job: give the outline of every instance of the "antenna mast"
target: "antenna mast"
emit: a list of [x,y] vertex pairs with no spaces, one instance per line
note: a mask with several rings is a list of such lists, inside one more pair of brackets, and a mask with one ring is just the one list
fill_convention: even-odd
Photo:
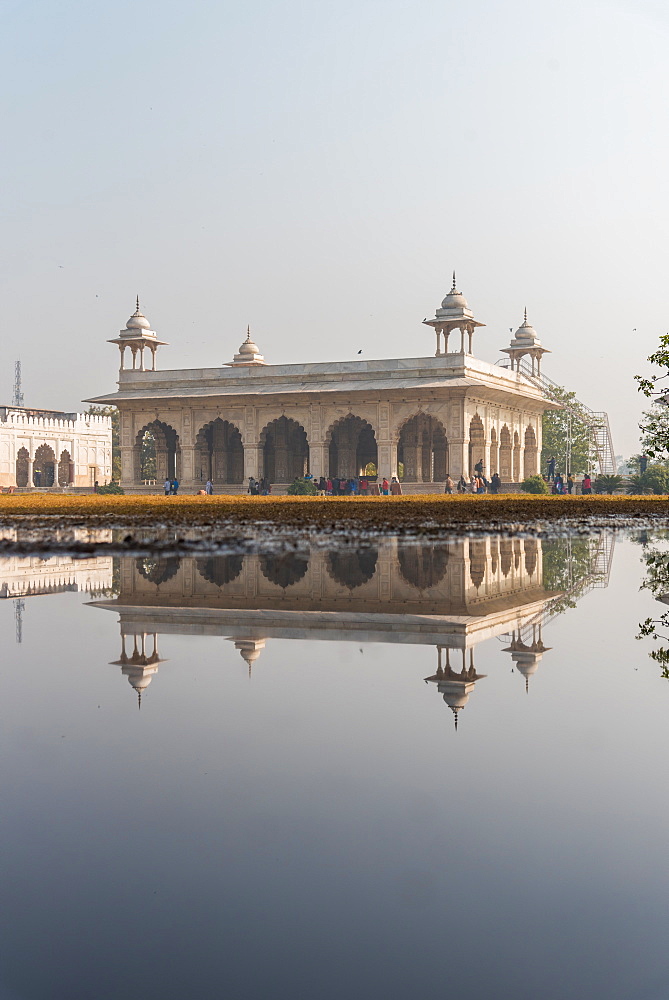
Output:
[[24,403],[24,396],[22,390],[21,360],[19,358],[15,363],[15,374],[12,405],[16,407],[23,407]]

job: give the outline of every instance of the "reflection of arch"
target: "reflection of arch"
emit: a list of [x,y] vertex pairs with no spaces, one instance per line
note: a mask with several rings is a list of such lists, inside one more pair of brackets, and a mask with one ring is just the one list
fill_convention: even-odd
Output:
[[526,539],[524,544],[525,552],[525,567],[527,574],[531,577],[535,572],[537,564],[537,543],[536,539]]
[[401,428],[398,443],[398,462],[403,468],[403,479],[408,482],[444,482],[448,471],[448,443],[443,425],[437,418],[425,413],[421,413],[407,419]]
[[481,460],[484,465],[484,472],[489,471],[485,469],[485,433],[482,421],[479,415],[475,414],[470,421],[469,434],[469,473],[473,475],[475,465]]
[[449,555],[448,549],[426,545],[408,545],[398,551],[398,557],[400,572],[405,581],[420,590],[425,590],[437,586],[443,578],[446,572]]
[[506,424],[500,430],[499,463],[500,467],[499,472],[502,481],[507,482],[511,480],[511,457],[512,453],[510,432]]
[[512,562],[512,541],[509,539],[502,539],[500,542],[500,563],[501,571],[504,577],[507,577],[511,570]]
[[469,545],[470,571],[470,576],[475,588],[478,591],[485,577],[486,559],[486,540],[470,540]]
[[491,428],[490,458],[490,464],[489,469],[490,475],[497,473],[499,474],[499,450],[498,446],[497,433],[495,428]]
[[215,483],[242,483],[244,479],[244,451],[240,431],[234,424],[219,417],[200,428],[195,441],[195,479],[203,482],[209,480]]
[[375,573],[378,556],[377,550],[373,548],[366,548],[350,551],[335,551],[327,553],[327,564],[329,573],[336,582],[350,589],[357,587],[371,580]]
[[281,555],[261,555],[260,560],[260,569],[264,576],[271,582],[284,589],[297,583],[305,576],[308,568],[308,557],[292,553],[285,553]]
[[514,566],[516,572],[518,572],[520,568],[521,554],[521,544],[519,539],[514,539],[513,542]]
[[137,434],[134,449],[134,458],[135,480],[140,481],[144,479],[155,479],[159,482],[177,477],[180,460],[180,446],[178,434],[174,428],[158,419],[146,424]]
[[218,587],[231,583],[240,575],[243,565],[243,555],[227,555],[207,558],[199,558],[195,560],[198,571],[204,579]]
[[296,420],[282,416],[267,424],[260,435],[260,444],[263,455],[263,474],[272,483],[291,483],[296,478],[304,476],[308,472],[309,448],[305,429]]
[[529,425],[526,429],[524,437],[524,453],[523,457],[524,473],[524,477],[536,475],[538,471],[537,464],[537,457],[538,453],[536,436],[533,428]]
[[490,541],[491,555],[491,571],[493,578],[497,575],[499,556],[499,540],[493,537]]
[[35,486],[42,487],[49,487],[53,486],[56,478],[56,460],[54,451],[49,445],[43,444],[36,450],[33,465],[33,482]]
[[371,462],[378,470],[378,455],[376,438],[372,425],[360,417],[349,414],[332,425],[326,438],[329,442],[329,475],[348,478],[360,475]]
[[16,463],[16,479],[17,487],[21,487],[25,488],[29,485],[28,481],[29,471],[29,452],[25,447],[21,447],[17,452]]
[[68,486],[73,480],[73,467],[71,457],[68,450],[62,450],[58,466],[57,484],[61,486]]
[[179,570],[180,562],[180,557],[157,558],[145,557],[137,560],[137,568],[139,573],[148,581],[158,586],[168,581],[174,577]]

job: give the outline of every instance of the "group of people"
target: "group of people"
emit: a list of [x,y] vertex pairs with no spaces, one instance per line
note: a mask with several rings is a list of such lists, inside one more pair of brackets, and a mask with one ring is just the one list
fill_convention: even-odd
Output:
[[[548,484],[552,486],[552,493],[560,495],[575,493],[577,486],[576,479],[572,472],[568,472],[566,478],[557,469],[557,464],[555,456],[551,456],[548,461],[547,466],[547,475],[543,478]],[[592,476],[587,472],[583,478],[581,484],[581,493],[587,495],[592,494]]]
[[180,486],[178,479],[175,477],[171,479],[167,477],[164,483],[164,492],[165,496],[170,495],[178,495],[179,484]]
[[264,477],[258,480],[254,476],[249,477],[247,492],[251,495],[255,496],[259,495],[266,496],[271,493],[272,486],[268,478]]
[[401,495],[402,491],[400,481],[395,477],[391,477],[390,483],[385,476],[380,482],[371,482],[367,476],[359,476],[348,478],[333,476],[335,477],[321,477],[313,482],[320,496],[340,496]]
[[449,474],[446,478],[444,492],[447,494],[460,493],[484,494],[488,492],[495,494],[499,494],[502,484],[498,473],[494,473],[489,481],[486,477],[481,469],[477,470],[468,480],[462,473],[456,484]]

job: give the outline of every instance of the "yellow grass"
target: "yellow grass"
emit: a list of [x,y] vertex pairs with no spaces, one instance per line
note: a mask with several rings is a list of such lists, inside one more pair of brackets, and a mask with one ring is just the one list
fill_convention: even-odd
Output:
[[68,521],[74,519],[93,523],[139,519],[146,523],[204,524],[222,521],[307,525],[352,523],[361,527],[405,527],[431,522],[438,523],[552,521],[565,519],[669,517],[669,498],[662,496],[553,496],[517,494],[475,496],[469,495],[416,495],[395,497],[312,497],[225,495],[208,496],[188,495],[169,497],[162,495],[75,495],[27,493],[0,495],[0,520],[13,522],[59,516]]

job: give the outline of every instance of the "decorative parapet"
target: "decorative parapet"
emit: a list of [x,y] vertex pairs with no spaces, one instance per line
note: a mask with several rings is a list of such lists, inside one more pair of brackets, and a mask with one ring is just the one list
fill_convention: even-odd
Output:
[[32,429],[44,431],[49,430],[64,430],[81,433],[88,431],[95,431],[106,432],[111,430],[112,421],[110,416],[94,414],[64,414],[59,417],[33,416],[19,410],[5,409],[0,411],[0,427],[15,427],[28,430]]

